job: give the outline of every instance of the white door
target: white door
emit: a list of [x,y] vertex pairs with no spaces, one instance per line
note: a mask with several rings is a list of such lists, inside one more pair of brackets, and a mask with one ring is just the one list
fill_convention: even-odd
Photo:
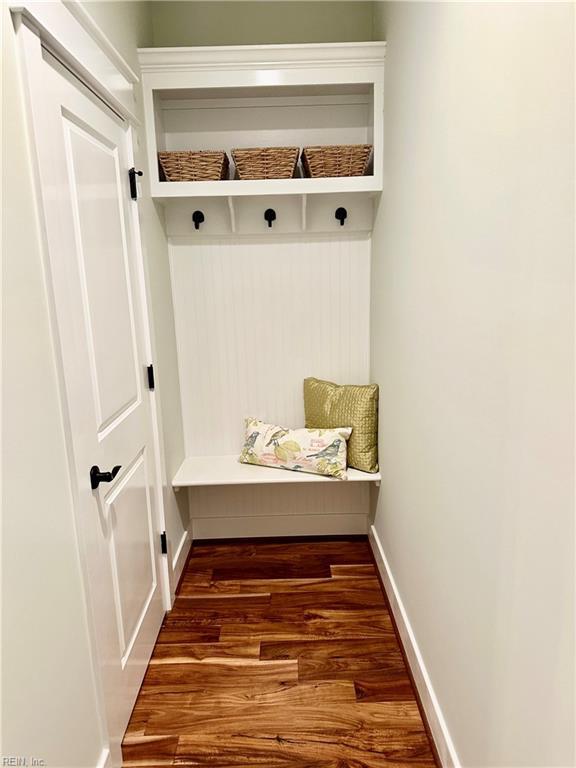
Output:
[[[46,239],[72,447],[71,456],[76,483],[79,534],[96,645],[96,656],[110,743],[116,755],[164,614],[161,585],[160,512],[156,504],[156,474],[150,394],[146,385],[146,366],[149,361],[142,264],[128,177],[132,154],[130,127],[78,81],[58,61],[37,45],[26,53]],[[107,474],[120,467],[114,479],[107,475],[95,490],[91,486],[91,469],[94,465]]]

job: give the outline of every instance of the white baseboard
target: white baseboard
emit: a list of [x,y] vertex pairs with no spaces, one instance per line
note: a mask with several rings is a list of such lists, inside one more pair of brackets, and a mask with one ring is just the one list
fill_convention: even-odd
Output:
[[190,548],[192,539],[190,529],[184,531],[174,553],[172,560],[172,593],[174,592],[182,574]]
[[369,539],[374,555],[390,604],[414,680],[443,768],[461,768],[460,763],[438,701],[434,691],[413,631],[392,573],[376,530],[372,524],[369,530]]
[[112,758],[110,749],[107,747],[102,750],[95,768],[112,768]]

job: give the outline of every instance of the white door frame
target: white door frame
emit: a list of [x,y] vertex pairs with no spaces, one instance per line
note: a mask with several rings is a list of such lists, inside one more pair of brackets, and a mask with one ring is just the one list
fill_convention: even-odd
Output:
[[[35,181],[35,201],[42,238],[43,262],[48,295],[51,332],[53,338],[59,384],[59,393],[65,428],[69,474],[74,498],[78,500],[78,480],[73,457],[73,445],[60,344],[51,270],[44,223],[44,212],[39,183],[39,169],[34,147],[26,50],[35,45],[39,53],[42,45],[52,50],[71,72],[83,82],[127,122],[132,133],[139,123],[135,115],[134,84],[138,82],[138,77],[82,8],[75,0],[58,0],[48,3],[38,2],[10,3],[19,46],[22,77],[21,84],[27,104],[28,135]],[[131,227],[138,260],[140,301],[145,318],[144,327],[144,341],[147,359],[152,363],[151,317],[146,289],[146,278],[142,252],[138,206],[135,202],[129,206]],[[79,538],[79,527],[77,517],[75,521],[77,551],[81,567],[94,677],[100,715],[101,731],[107,741],[104,711],[104,699],[99,679],[96,635],[96,628],[91,614],[86,567],[80,554],[82,550]],[[154,392],[149,392],[153,434],[153,448],[155,463],[155,501],[158,530],[165,530],[165,521],[162,478],[159,419],[160,415]],[[159,577],[164,609],[171,609],[170,578],[170,567],[168,555],[162,555]],[[121,755],[114,749],[104,749],[97,768],[120,765]],[[78,504],[74,503],[74,512],[78,515]]]

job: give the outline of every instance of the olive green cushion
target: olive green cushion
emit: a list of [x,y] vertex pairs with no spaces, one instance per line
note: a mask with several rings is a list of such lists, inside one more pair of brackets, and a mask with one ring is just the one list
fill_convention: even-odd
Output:
[[373,473],[378,471],[378,385],[340,385],[314,378],[306,378],[304,384],[305,424],[307,428],[331,428],[345,426],[352,426],[352,433],[348,443],[348,465],[359,470]]

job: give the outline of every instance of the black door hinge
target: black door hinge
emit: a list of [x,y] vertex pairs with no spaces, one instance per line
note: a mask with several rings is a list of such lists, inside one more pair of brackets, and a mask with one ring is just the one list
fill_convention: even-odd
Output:
[[137,187],[136,176],[143,176],[143,171],[137,171],[133,166],[128,172],[129,177],[130,193],[132,200],[138,200]]
[[147,372],[148,388],[153,391],[155,388],[154,369],[152,364],[147,366]]
[[161,553],[166,555],[168,551],[167,546],[167,540],[166,531],[162,532],[160,536],[161,544]]

